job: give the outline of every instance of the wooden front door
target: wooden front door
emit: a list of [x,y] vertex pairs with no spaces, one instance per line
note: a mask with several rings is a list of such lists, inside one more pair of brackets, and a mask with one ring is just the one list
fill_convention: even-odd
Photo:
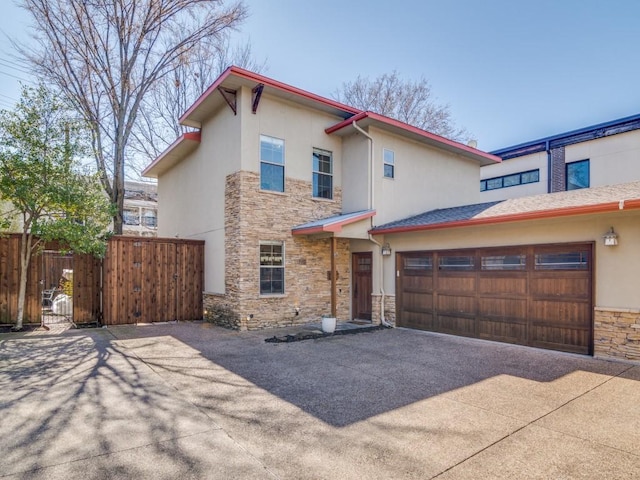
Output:
[[371,297],[372,291],[372,256],[371,252],[366,252],[362,253],[353,253],[353,264],[352,268],[353,274],[353,285],[352,289],[353,297],[353,318],[360,319],[371,320],[372,316],[372,301]]

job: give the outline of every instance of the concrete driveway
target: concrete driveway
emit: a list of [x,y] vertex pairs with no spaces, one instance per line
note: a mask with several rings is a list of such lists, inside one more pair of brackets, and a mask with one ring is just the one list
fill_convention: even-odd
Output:
[[145,479],[205,478],[214,479],[322,479],[640,478],[640,366],[596,360],[586,357],[400,329],[280,344],[264,343],[274,332],[231,332],[202,323],[175,324],[46,333],[0,335],[0,477],[14,479],[126,478]]

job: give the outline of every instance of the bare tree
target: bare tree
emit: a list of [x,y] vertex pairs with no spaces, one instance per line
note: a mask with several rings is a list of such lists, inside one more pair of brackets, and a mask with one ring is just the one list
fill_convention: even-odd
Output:
[[355,81],[343,83],[342,87],[334,93],[334,98],[341,102],[366,111],[370,111],[393,118],[422,129],[453,140],[464,141],[468,140],[470,135],[464,128],[457,127],[452,118],[449,105],[437,103],[433,95],[429,82],[423,78],[417,81],[402,80],[396,71],[389,74],[384,74],[372,80],[367,77],[358,76]]
[[227,33],[222,39],[214,38],[207,39],[176,59],[171,74],[165,76],[153,86],[143,100],[139,114],[139,119],[133,133],[134,139],[133,146],[139,155],[138,159],[144,166],[158,156],[167,146],[188,129],[177,122],[179,118],[215,80],[231,64],[259,73],[266,69],[266,60],[259,62],[253,57],[250,42],[234,47],[231,42],[231,37]]
[[56,86],[67,96],[89,125],[91,130],[93,151],[103,187],[116,207],[114,222],[114,233],[122,233],[125,167],[132,133],[145,95],[162,78],[173,72],[179,59],[208,39],[221,39],[227,31],[238,26],[247,17],[247,9],[241,1],[227,4],[224,0],[21,0],[23,8],[32,15],[34,22],[34,35],[38,48],[15,45],[21,56],[31,64],[39,75]]

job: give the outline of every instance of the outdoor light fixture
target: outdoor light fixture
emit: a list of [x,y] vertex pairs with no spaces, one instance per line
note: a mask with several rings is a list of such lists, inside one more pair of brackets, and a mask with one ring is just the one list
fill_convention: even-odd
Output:
[[387,256],[391,255],[391,248],[388,242],[382,246],[381,252],[383,256]]
[[613,227],[611,227],[609,231],[603,236],[605,246],[614,246],[618,245],[618,236],[614,231]]

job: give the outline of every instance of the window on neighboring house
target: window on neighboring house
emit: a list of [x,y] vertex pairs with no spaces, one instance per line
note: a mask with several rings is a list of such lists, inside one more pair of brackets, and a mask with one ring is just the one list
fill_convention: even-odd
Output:
[[260,242],[260,295],[284,294],[284,246],[282,242]]
[[332,171],[332,152],[313,148],[313,196],[319,198],[332,199],[333,184]]
[[531,183],[539,182],[539,169],[516,173],[494,178],[486,179],[480,181],[480,191],[494,190],[504,188]]
[[279,139],[263,135],[260,135],[260,158],[261,164],[260,168],[261,182],[261,189],[280,192],[284,192],[284,140]]
[[385,149],[383,149],[384,176],[384,177],[389,178],[395,178],[395,155],[393,151]]
[[157,213],[155,210],[151,209],[144,209],[143,212],[142,221],[144,226],[153,228],[157,227]]
[[127,209],[123,210],[123,223],[126,225],[140,225],[140,220],[139,211],[136,207],[136,209]]
[[566,164],[566,190],[572,190],[586,188],[590,187],[590,174],[589,159]]

